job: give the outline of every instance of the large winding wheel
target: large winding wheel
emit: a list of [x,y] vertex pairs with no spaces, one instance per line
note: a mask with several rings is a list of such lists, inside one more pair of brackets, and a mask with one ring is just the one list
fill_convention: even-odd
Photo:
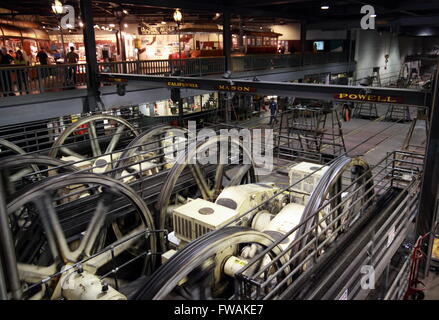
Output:
[[4,157],[0,162],[0,170],[1,176],[6,186],[8,195],[9,196],[32,184],[62,173],[72,173],[77,172],[76,168],[68,163],[51,157],[39,155],[31,155],[25,154],[23,155]]
[[86,161],[90,158],[93,158],[91,166],[104,167],[109,163],[116,160],[111,157],[107,159],[101,156],[110,154],[125,147],[127,143],[139,134],[136,128],[126,120],[119,117],[108,115],[95,115],[82,118],[75,122],[69,127],[58,137],[49,152],[49,156],[59,158],[63,156],[70,157],[75,161]]
[[[117,259],[122,259],[127,255],[131,256],[150,251],[145,257],[151,258],[156,252],[156,241],[154,233],[142,234],[147,230],[154,230],[153,219],[147,207],[132,189],[123,183],[108,177],[91,174],[62,174],[43,181],[10,202],[7,207],[15,245],[20,279],[30,287],[26,292],[25,298],[48,298],[55,299],[60,297],[60,276],[51,277],[64,268],[89,258],[81,267],[89,273],[100,274],[107,272],[110,260],[114,263]],[[136,271],[131,271],[129,277],[138,277],[146,271],[144,267]],[[109,246],[115,248],[110,251],[103,250]],[[145,265],[150,262],[145,258]]]
[[[372,205],[374,190],[373,188],[374,184],[371,171],[368,164],[362,158],[352,158],[345,156],[337,158],[324,174],[317,185],[314,189],[305,208],[300,222],[302,225],[295,235],[295,239],[303,238],[298,246],[295,246],[291,255],[298,251],[305,250],[298,261],[303,262],[307,253],[316,248],[318,248],[317,256],[323,253],[326,248],[341,234],[347,231],[353,223],[361,217],[367,207]],[[309,266],[313,260],[307,260],[306,266]]]
[[[228,227],[205,235],[194,241],[178,252],[165,264],[160,267],[152,276],[148,282],[137,292],[134,298],[139,300],[180,299],[196,300],[215,299],[229,299],[234,297],[234,278],[225,274],[223,269],[227,260],[231,257],[239,254],[254,244],[259,250],[256,254],[271,245],[274,241],[269,235],[244,227]],[[267,255],[267,257],[277,255],[281,250],[275,246]]]
[[4,139],[0,139],[0,152],[3,156],[3,154],[9,155],[18,154],[26,154],[26,152],[21,148],[13,143],[9,141]]
[[[156,271],[151,278],[136,294],[135,299],[228,299],[235,298],[235,286],[234,279],[226,265],[231,257],[247,257],[251,264],[247,276],[265,274],[274,287],[278,287],[282,282],[283,287],[294,281],[294,277],[285,283],[285,275],[300,265],[302,270],[308,268],[314,261],[307,258],[316,245],[318,249],[314,256],[320,256],[339,235],[345,232],[360,218],[374,198],[372,174],[366,162],[359,158],[340,157],[329,167],[313,191],[301,216],[299,227],[293,236],[295,240],[303,239],[288,252],[281,248],[281,243],[275,242],[268,233],[262,233],[252,229],[241,227],[233,227],[223,228],[207,234],[190,243],[172,256],[170,260]],[[280,257],[275,263],[267,264],[275,256]],[[247,263],[243,262],[242,267],[237,266],[236,273]],[[297,255],[293,263],[287,261]],[[250,260],[258,256],[256,261]],[[269,245],[272,249],[268,250]]]
[[139,177],[143,175],[152,175],[161,171],[172,167],[176,160],[177,155],[180,150],[184,150],[187,143],[187,130],[184,128],[165,125],[152,128],[142,133],[130,142],[121,155],[118,160],[113,173],[113,177],[119,179],[123,177],[128,181],[133,180],[129,177]]
[[[172,214],[172,208],[186,203],[189,198],[195,199],[200,197],[206,200],[214,202],[220,193],[225,187],[256,182],[255,166],[250,152],[239,139],[225,136],[215,136],[199,143],[193,148],[189,147],[186,151],[179,154],[173,166],[169,171],[158,198],[157,207],[159,214],[158,226],[162,229],[172,230],[172,223],[170,218]],[[201,164],[198,157],[210,153],[217,150],[212,159],[216,158],[217,164]],[[229,147],[229,154],[220,154],[221,144],[227,144]],[[243,156],[247,159],[249,163],[242,162]],[[237,150],[238,152],[231,153],[231,150]]]

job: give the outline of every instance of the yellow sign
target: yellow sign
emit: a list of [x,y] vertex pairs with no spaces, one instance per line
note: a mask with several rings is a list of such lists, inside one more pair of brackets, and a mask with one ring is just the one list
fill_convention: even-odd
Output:
[[128,80],[120,78],[116,78],[107,76],[104,75],[102,79],[103,79],[103,81],[111,82],[115,82],[124,83],[128,82]]
[[171,81],[167,82],[167,85],[171,87],[186,88],[199,88],[199,84],[195,83],[191,83],[179,82],[178,82]]
[[215,89],[220,91],[224,91],[241,92],[256,92],[256,88],[248,86],[244,86],[228,85],[217,85]]
[[334,99],[346,100],[361,101],[368,102],[391,103],[402,103],[402,99],[398,97],[386,96],[375,95],[361,94],[337,93],[339,94],[335,94]]

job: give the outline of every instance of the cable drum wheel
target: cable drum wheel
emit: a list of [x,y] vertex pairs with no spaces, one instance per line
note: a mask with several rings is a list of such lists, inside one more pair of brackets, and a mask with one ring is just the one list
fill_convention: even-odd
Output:
[[[219,278],[215,276],[215,272],[219,267],[221,273],[226,261],[231,255],[223,255],[220,260],[214,258],[220,256],[223,251],[231,248],[234,253],[238,252],[240,247],[252,244],[258,244],[262,250],[275,242],[269,235],[249,228],[236,226],[221,229],[207,234],[190,243],[181,250],[174,254],[168,262],[160,267],[152,276],[146,284],[135,294],[134,299],[139,300],[155,300],[175,298],[198,299],[227,298],[221,295],[229,293],[233,296],[234,290],[229,290],[233,288],[223,288],[216,292],[214,286],[217,281],[225,281],[228,285],[233,287],[234,279],[221,274],[224,279]],[[273,256],[279,254],[281,249],[276,246],[272,251]],[[212,262],[212,258],[215,261],[209,265],[207,262]]]
[[[49,156],[54,157],[60,157],[61,152],[62,153],[68,156],[72,156],[80,160],[86,160],[92,156],[96,158],[104,154],[108,154],[118,149],[117,146],[120,142],[122,135],[135,137],[139,135],[138,130],[126,120],[119,117],[108,115],[94,115],[92,116],[82,118],[75,122],[61,133],[61,135],[57,138],[49,152]],[[117,127],[110,141],[106,147],[105,152],[101,148],[101,142],[105,136],[98,137],[96,122],[99,121],[107,121],[112,122],[112,126]],[[91,149],[92,154],[88,155],[80,154],[66,145],[68,141],[74,140],[78,137],[86,138],[84,137],[86,136]],[[106,131],[106,125],[104,125],[104,131]]]
[[[15,144],[7,140],[3,139],[0,138],[0,152],[1,156],[5,151],[2,149],[7,148],[10,153],[11,151],[16,155],[23,155],[28,154],[24,150]],[[35,170],[33,171],[38,171],[38,167],[34,166],[31,167]]]
[[[17,259],[22,280],[27,283],[38,283],[60,270],[60,267],[74,264],[101,251],[108,243],[112,244],[112,237],[108,235],[107,225],[113,221],[122,210],[125,215],[137,215],[142,224],[134,227],[116,240],[124,243],[115,251],[114,256],[105,253],[94,258],[86,263],[84,267],[92,266],[89,272],[96,272],[101,268],[107,265],[109,261],[138,245],[139,238],[129,239],[142,230],[155,230],[152,216],[144,203],[130,187],[112,178],[91,174],[62,174],[43,181],[10,202],[7,207],[16,246]],[[57,191],[72,187],[71,192],[82,192],[83,196],[71,203],[58,205]],[[156,252],[156,236],[152,232],[144,244],[153,256]],[[126,205],[122,208],[113,208],[118,199]],[[95,192],[78,188],[80,185],[94,188]],[[55,278],[53,285],[60,279]]]
[[[315,232],[317,220],[321,222],[317,225],[319,242],[330,239],[325,247],[329,246],[331,242],[335,240],[340,233],[347,231],[352,224],[360,217],[364,210],[364,204],[369,201],[374,195],[372,173],[367,163],[362,158],[351,158],[346,156],[342,156],[337,159],[328,169],[323,175],[311,194],[308,202],[304,210],[300,223],[302,225],[298,230],[295,236],[296,241],[302,236],[307,234],[298,245],[293,247],[291,256],[298,252],[308,244],[315,239]],[[343,187],[343,175],[350,169],[351,179],[350,184],[354,183],[348,188]],[[341,214],[345,215],[336,222],[324,233],[322,231],[338,218]],[[302,262],[306,256],[306,252],[304,252],[296,263]],[[336,195],[337,197],[322,209],[322,206]],[[313,261],[308,260],[307,266]],[[328,213],[337,208],[332,214]],[[346,201],[342,199],[349,197]],[[309,218],[314,215],[316,218]],[[344,190],[343,194],[339,193]],[[322,252],[317,253],[319,256]]]
[[[131,141],[119,158],[116,165],[116,169],[112,174],[114,178],[120,180],[127,174],[132,175],[140,180],[140,184],[142,184],[142,175],[152,175],[159,170],[158,164],[163,163],[160,169],[164,169],[168,166],[172,166],[175,162],[175,157],[168,163],[165,154],[168,148],[174,149],[171,151],[177,151],[184,148],[187,140],[187,130],[184,128],[165,125],[160,125],[144,132]],[[120,234],[120,232],[118,224],[113,224],[113,229],[116,234]],[[178,146],[176,150],[174,143],[176,138],[178,138]],[[143,156],[150,158],[157,158],[146,162]],[[172,140],[170,146],[168,145],[170,137]],[[143,190],[142,185],[139,185],[140,190]],[[179,141],[184,137],[184,142]],[[133,181],[127,181],[123,179],[125,183]],[[138,164],[140,168],[136,168]]]
[[7,140],[3,139],[0,138],[0,153],[2,153],[5,151],[2,149],[6,148],[10,151],[14,152],[16,154],[26,154],[26,152],[21,148],[15,144]]
[[[122,153],[115,166],[116,170],[113,174],[113,178],[120,179],[123,174],[123,170],[127,170],[131,174],[147,170],[149,168],[142,168],[142,157],[155,158],[148,163],[152,168],[157,164],[163,163],[163,169],[172,166],[176,160],[174,155],[167,155],[164,153],[170,153],[169,150],[176,152],[181,149],[183,149],[187,140],[187,129],[181,127],[177,127],[166,125],[160,125],[143,132],[131,141]],[[136,163],[132,166],[127,168],[131,163]],[[135,167],[139,164],[139,170]],[[177,143],[177,148],[175,148],[175,143]]]
[[55,158],[41,155],[33,155],[23,154],[25,155],[11,156],[3,158],[0,163],[0,170],[2,178],[5,183],[9,196],[17,191],[17,182],[25,178],[32,183],[37,182],[60,173],[73,173],[78,171],[73,165],[69,165],[68,163]]
[[[175,163],[169,172],[161,189],[157,203],[157,208],[159,212],[158,223],[161,230],[165,229],[172,230],[172,225],[168,218],[170,205],[186,204],[187,199],[178,194],[180,188],[187,186],[187,181],[180,181],[189,176],[193,177],[198,188],[196,194],[192,196],[186,195],[188,199],[200,197],[206,200],[214,202],[224,187],[257,182],[257,178],[255,174],[255,165],[253,161],[251,152],[244,146],[239,139],[233,138],[226,136],[216,136],[208,139],[197,144],[195,148],[190,148],[184,152],[180,152]],[[233,173],[233,177],[227,175],[227,171],[228,167],[234,164],[224,164],[219,161],[215,164],[208,164],[203,168],[196,158],[200,154],[204,153],[214,146],[220,151],[218,144],[226,143],[230,146],[235,146],[239,151],[238,158],[245,157],[250,160],[250,164],[237,164],[238,170]],[[219,151],[216,155],[217,160],[222,160]],[[165,248],[165,242],[162,238],[162,248]],[[174,204],[170,201],[175,195]],[[208,178],[213,177],[213,182]],[[232,170],[237,169],[233,166]]]

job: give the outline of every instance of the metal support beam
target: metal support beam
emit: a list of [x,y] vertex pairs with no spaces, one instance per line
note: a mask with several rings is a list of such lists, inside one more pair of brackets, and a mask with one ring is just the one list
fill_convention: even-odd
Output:
[[228,12],[224,12],[223,15],[223,48],[225,59],[225,71],[231,71],[232,66],[231,63],[231,44],[232,40],[231,37],[232,37],[230,25],[230,13]]
[[226,123],[230,123],[231,122],[231,118],[232,102],[232,95],[229,93],[225,93],[226,101],[225,115],[225,119]]
[[[416,222],[416,232],[417,236],[421,236],[429,232],[433,233],[436,220],[435,214],[437,199],[439,199],[439,162],[437,161],[439,154],[439,127],[434,124],[439,123],[439,71],[437,68],[434,83],[433,99],[430,114],[430,129],[427,144],[426,157],[424,167],[424,172],[421,190],[419,212]],[[432,233],[428,238],[429,240],[424,249],[428,254],[430,259],[433,238],[434,238]],[[428,275],[429,263],[429,259],[426,261],[421,261],[420,267],[424,272],[424,276]]]
[[88,94],[84,106],[84,112],[94,111],[99,109],[97,102],[100,96],[99,87],[99,73],[96,55],[96,47],[93,18],[92,7],[92,0],[80,0],[81,14],[84,23],[83,32],[86,58],[88,66],[87,79]]
[[118,20],[119,24],[119,32],[120,50],[121,60],[124,61],[126,61],[126,53],[125,38],[123,34],[123,27],[124,23],[123,22],[123,18],[122,18]]
[[300,28],[300,32],[301,50],[301,66],[305,65],[304,64],[304,56],[306,44],[306,35],[307,31],[306,24],[305,22],[302,22]]
[[239,49],[240,53],[245,53],[244,47],[245,49],[244,40],[244,31],[242,23],[242,20],[240,16],[239,17],[239,34],[238,41]]
[[184,120],[183,118],[184,114],[184,110],[183,106],[184,102],[182,98],[180,98],[178,102],[178,108],[179,124],[180,126],[184,127]]
[[[430,93],[422,90],[394,88],[368,87],[337,85],[308,84],[300,83],[276,82],[258,81],[234,79],[215,79],[195,77],[183,77],[171,76],[165,77],[159,76],[109,73],[101,73],[101,80],[104,82],[120,83],[120,81],[127,81],[130,83],[142,82],[154,87],[175,88],[187,88],[195,90],[201,90],[251,94],[266,95],[289,96],[304,98],[326,100],[361,101],[373,101],[369,99],[383,98],[378,102],[394,104],[399,103],[404,105],[426,107],[426,101],[429,101]],[[398,99],[398,102],[392,102],[391,99]],[[340,94],[343,98],[339,99]],[[388,98],[391,100],[383,100]]]

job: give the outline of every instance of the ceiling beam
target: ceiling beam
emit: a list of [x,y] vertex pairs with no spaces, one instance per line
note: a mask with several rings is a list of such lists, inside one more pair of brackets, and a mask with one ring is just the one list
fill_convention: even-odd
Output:
[[306,98],[328,100],[337,100],[340,94],[347,94],[346,97],[350,94],[363,94],[366,89],[370,95],[381,96],[388,96],[400,98],[403,104],[418,106],[425,106],[425,102],[430,93],[421,90],[409,89],[368,87],[354,86],[307,84],[280,82],[255,81],[236,79],[216,79],[193,77],[171,77],[109,73],[100,73],[100,80],[103,82],[119,83],[121,79],[136,83],[137,82],[151,83],[155,86],[169,87],[176,86],[169,83],[188,84],[192,84],[191,89],[215,91],[222,90],[217,87],[222,86],[225,88],[232,86],[239,87],[249,87],[255,89],[258,94],[268,95],[291,96]]

